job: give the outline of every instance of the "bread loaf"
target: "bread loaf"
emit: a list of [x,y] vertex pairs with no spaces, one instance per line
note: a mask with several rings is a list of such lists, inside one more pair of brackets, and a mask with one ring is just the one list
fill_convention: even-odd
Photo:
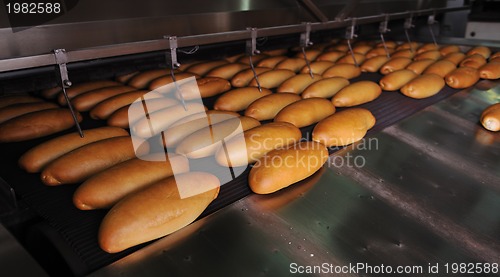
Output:
[[367,131],[375,125],[376,119],[369,110],[361,108],[351,108],[336,113],[320,121],[315,127],[312,134],[312,140],[322,143],[328,147],[348,145],[360,140],[365,136]]
[[464,53],[458,52],[454,52],[447,54],[444,58],[443,56],[443,60],[447,60],[457,65],[466,57]]
[[336,50],[332,51],[326,52],[318,56],[316,60],[319,61],[324,61],[335,62],[346,54],[346,52],[340,51],[334,51]]
[[277,64],[288,58],[285,56],[270,56],[272,57],[268,57],[261,60],[257,63],[257,67],[264,67],[271,68],[275,68]]
[[67,153],[82,146],[96,141],[119,136],[128,136],[128,132],[121,128],[109,127],[101,127],[99,128],[84,130],[84,136],[82,139],[79,134],[75,132],[54,138],[48,141],[42,143],[30,149],[20,157],[18,163],[21,168],[30,173],[38,172],[50,162]]
[[215,61],[210,61],[194,64],[188,67],[188,68],[184,71],[188,73],[193,73],[200,76],[203,76],[211,70],[217,67],[228,63],[228,61],[224,60],[213,60]]
[[[169,86],[168,88],[162,88],[163,86],[174,83],[173,82],[173,80],[170,74],[169,75],[161,76],[157,78],[152,79],[150,82],[148,82],[147,86],[149,90],[155,90],[159,92],[167,93],[171,92],[173,86]],[[199,78],[199,75],[198,75],[191,73],[187,73],[181,72],[183,73],[175,73],[176,82],[177,81],[183,80],[192,77]]]
[[500,130],[500,103],[499,103],[488,106],[483,112],[482,112],[480,120],[482,125],[487,129],[487,130],[496,132]]
[[458,89],[466,88],[474,85],[480,79],[479,72],[476,68],[466,67],[459,67],[446,75],[445,80],[447,85],[453,88]]
[[260,122],[250,117],[242,116],[243,117],[229,119],[213,125],[203,128],[189,135],[183,140],[180,142],[175,150],[176,153],[184,155],[192,159],[196,159],[211,156],[221,147],[223,141],[229,140],[233,137],[240,134],[244,131],[260,125]]
[[27,95],[11,95],[9,96],[4,96],[0,97],[0,108],[9,107],[7,106],[18,104],[30,103],[43,102],[43,99]]
[[[123,85],[120,83],[115,81],[107,80],[104,80],[100,81],[92,81],[73,85],[69,88],[65,90],[69,99],[71,99],[79,95],[88,91],[90,91],[101,88],[117,86]],[[60,105],[67,105],[66,100],[62,92],[62,91],[57,95],[57,100]]]
[[244,143],[240,136],[234,137],[233,139],[226,141],[225,146],[217,150],[215,157],[219,165],[236,167],[254,163],[268,152],[274,149],[286,147],[289,145],[297,143],[302,137],[301,131],[295,125],[285,122],[272,122],[251,129],[243,132]]
[[145,109],[147,109],[148,114],[162,109],[178,105],[181,103],[175,99],[171,98],[163,97],[156,99],[149,99],[149,97],[143,102],[145,106],[137,105],[130,105],[120,108],[114,112],[108,117],[107,121],[107,125],[116,127],[127,128],[138,120],[145,116]]
[[[115,205],[104,218],[99,229],[98,240],[100,247],[108,253],[115,253],[145,242],[165,236],[182,228],[194,221],[218,195],[220,186],[218,178],[212,174],[200,172],[191,172],[164,179],[131,196],[127,197]],[[179,187],[182,184],[184,190],[190,190],[192,196],[184,198],[179,194]]]
[[462,67],[467,67],[476,68],[476,69],[482,66],[488,62],[486,60],[482,55],[478,54],[474,54],[469,56],[468,56],[460,62],[459,66]]
[[389,59],[387,56],[375,56],[364,61],[363,63],[360,67],[362,72],[377,72],[380,68],[380,67],[386,63]]
[[301,94],[307,86],[321,79],[322,79],[321,75],[313,74],[312,78],[310,74],[302,73],[303,74],[298,74],[286,80],[277,88],[277,92],[280,93],[284,93],[282,92]]
[[439,46],[433,43],[427,43],[418,47],[416,51],[418,53],[416,54],[420,54],[429,51],[439,50]]
[[248,180],[250,187],[254,193],[261,194],[269,194],[289,186],[310,176],[322,167],[322,166],[328,159],[328,152],[325,146],[321,143],[308,141],[304,141],[291,146],[286,149],[280,149],[272,150],[256,162],[250,171]]
[[[136,91],[127,92],[111,97],[99,103],[92,108],[89,113],[90,117],[94,119],[99,119],[104,120],[106,119],[117,110],[121,108],[129,105],[149,92],[146,90],[134,90]],[[148,94],[149,99],[155,98],[159,98],[163,97],[160,93],[152,93]]]
[[331,101],[323,98],[308,98],[292,103],[280,110],[274,119],[274,122],[287,122],[293,124],[299,128],[307,126],[313,124],[334,113],[335,109]]
[[[365,59],[366,59],[364,55],[356,53],[353,54],[355,55],[351,55],[350,53],[345,53],[347,54],[336,61],[336,64],[353,64],[353,65],[357,63],[359,65],[363,63]],[[354,56],[354,59],[353,57]]]
[[445,45],[447,46],[442,46],[439,50],[440,52],[443,57],[451,53],[460,52],[460,48],[456,45]]
[[[52,134],[68,129],[75,125],[75,123],[70,111],[67,109],[58,108],[54,109],[49,109],[28,113],[8,120],[0,124],[0,143],[9,142],[15,142],[28,140],[46,136]],[[82,118],[80,114],[76,112],[78,122],[81,122]]]
[[122,94],[128,92],[137,90],[135,88],[127,86],[116,86],[114,87],[101,88],[83,93],[73,98],[71,101],[72,104],[75,109],[82,112],[87,111],[91,109],[99,103],[111,97]]
[[435,60],[429,59],[421,59],[423,60],[414,61],[409,64],[406,68],[414,72],[418,75],[422,74],[425,70],[427,67],[436,62]]
[[409,82],[401,88],[401,92],[405,95],[412,98],[418,99],[430,97],[436,94],[444,87],[445,83],[442,77],[435,74],[426,74],[417,77]]
[[416,54],[416,52],[414,49],[413,51],[409,49],[402,49],[404,50],[399,50],[391,54],[391,58],[408,58],[412,59]]
[[[317,74],[320,75],[324,73],[324,71],[325,71],[332,66],[336,64],[335,63],[327,61],[316,61],[311,63],[310,62],[310,67],[313,74]],[[302,73],[309,73],[310,71],[308,66],[306,65],[299,71]]]
[[245,115],[256,119],[260,121],[266,120],[270,120],[274,118],[278,112],[286,106],[294,102],[301,100],[300,96],[294,93],[276,93],[274,94],[270,94],[260,98],[251,103],[245,110]]
[[306,64],[306,63],[305,59],[299,58],[289,58],[282,61],[276,65],[275,69],[283,69],[290,70],[294,72],[299,72]]
[[361,69],[352,64],[337,64],[327,69],[322,75],[323,78],[338,77],[342,77],[347,79],[351,79],[357,77],[361,75]]
[[137,193],[142,189],[174,174],[181,174],[189,171],[189,163],[186,157],[170,154],[167,158],[165,153],[156,153],[144,159],[136,158],[131,159],[113,166],[89,178],[78,187],[73,196],[73,202],[76,207],[81,210],[89,210],[110,208],[122,199],[129,195]]
[[139,71],[133,71],[135,72],[128,73],[121,75],[116,76],[115,79],[117,81],[123,84],[125,84],[133,77],[138,74],[139,74]]
[[357,46],[353,47],[353,52],[356,53],[363,55],[364,55],[373,48],[371,45],[355,45]]
[[387,56],[387,51],[391,56],[396,50],[393,48],[388,47],[387,50],[382,46],[377,46],[377,47],[372,49],[365,54],[365,58],[368,59],[378,56]]
[[199,99],[200,95],[202,98],[211,97],[217,95],[229,90],[231,87],[230,82],[222,78],[216,77],[204,77],[196,80],[198,86],[194,86],[188,83],[180,86],[180,93],[184,100],[188,100]]
[[381,88],[377,83],[370,81],[359,81],[351,84],[345,87],[335,94],[331,100],[335,107],[347,107],[359,105],[372,101],[381,95]]
[[469,50],[466,54],[466,56],[470,56],[473,55],[478,54],[487,59],[489,58],[491,54],[491,49],[490,51],[489,47],[483,46],[476,46]]
[[456,69],[456,65],[451,62],[447,60],[439,60],[427,67],[423,74],[435,74],[443,78],[449,73],[455,69]]
[[229,111],[233,111],[237,112],[245,109],[253,102],[258,99],[272,93],[270,90],[264,88],[260,91],[255,87],[247,87],[245,88],[238,88],[227,92],[222,95],[215,101],[214,105],[214,109],[219,110]]
[[[306,56],[306,59],[310,61],[314,61],[322,52],[321,50],[317,49],[308,49],[304,51]],[[296,54],[295,57],[299,58],[304,59],[304,56],[302,52],[300,52]]]
[[152,81],[163,76],[167,76],[171,74],[169,69],[152,69],[154,70],[149,70],[142,72],[139,73],[135,75],[129,80],[127,84],[137,89],[146,89]]
[[379,84],[382,89],[382,90],[389,91],[397,91],[407,83],[418,76],[416,73],[408,69],[402,69],[390,73],[386,75],[380,79]]
[[[292,77],[296,75],[293,71],[285,69],[276,69],[262,73],[258,75],[258,80],[262,88],[266,88],[270,89],[275,88],[281,85],[283,82]],[[250,80],[249,86],[257,86],[257,82],[254,77],[251,82]]]
[[[252,63],[255,64],[259,62],[264,59],[269,57],[268,55],[261,53],[262,54],[253,55],[252,58]],[[236,62],[237,62],[245,64],[250,65],[250,60],[248,55],[244,55],[239,58],[238,58]]]
[[490,63],[484,65],[479,68],[479,72],[480,78],[485,79],[492,79],[490,80],[499,79],[500,77],[500,61],[498,62],[488,62]]
[[420,45],[420,43],[416,42],[406,42],[401,44],[396,47],[396,50],[410,50],[412,49],[415,53],[416,51]]
[[61,87],[59,86],[58,86],[51,88],[42,90],[40,94],[43,98],[47,99],[51,99],[56,98],[59,93],[61,92]]
[[231,80],[237,73],[249,68],[250,66],[246,64],[238,63],[231,63],[222,65],[216,67],[209,71],[206,75],[208,77],[215,77],[222,78],[227,80]]
[[[236,74],[231,80],[231,85],[238,88],[247,86],[254,78],[254,74],[251,68],[249,69],[243,70]],[[255,73],[258,75],[265,72],[272,70],[271,68],[259,67],[255,67]]]
[[[44,184],[49,186],[53,186],[66,184],[79,183],[84,181],[90,177],[114,165],[136,157],[133,144],[130,136],[119,136],[105,139],[93,142],[82,146],[55,159],[46,166],[41,173],[41,179]],[[149,150],[149,145],[146,143],[140,147],[139,156],[146,154]]]
[[49,109],[58,108],[58,105],[50,102],[35,102],[31,103],[23,103],[10,105],[6,107],[0,108],[0,124],[8,120],[28,113],[33,112]]
[[380,69],[380,73],[385,75],[394,71],[406,68],[412,61],[410,58],[402,57],[392,57],[391,59],[387,61],[384,65],[382,65]]
[[339,91],[350,83],[346,78],[340,77],[329,77],[331,78],[326,78],[318,81],[310,85],[306,88],[302,94],[302,98],[306,99],[315,97],[328,98],[332,97]]

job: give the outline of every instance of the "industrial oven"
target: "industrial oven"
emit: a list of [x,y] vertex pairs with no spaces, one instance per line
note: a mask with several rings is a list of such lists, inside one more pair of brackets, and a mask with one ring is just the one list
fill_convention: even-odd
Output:
[[[480,123],[481,114],[486,107],[500,102],[500,83],[498,78],[482,79],[462,89],[445,85],[432,95],[418,100],[385,88],[376,99],[354,106],[369,110],[376,121],[361,141],[328,147],[328,160],[315,173],[273,193],[255,194],[249,185],[252,165],[244,167],[221,186],[218,195],[192,223],[170,234],[112,253],[102,250],[98,241],[99,228],[110,209],[81,210],[76,208],[72,199],[81,182],[57,186],[44,186],[39,173],[28,173],[18,165],[20,157],[33,147],[67,134],[85,135],[88,130],[105,126],[108,122],[96,118],[87,110],[79,112],[65,92],[78,85],[106,80],[117,82],[141,72],[162,72],[156,77],[175,78],[190,66],[202,62],[238,63],[250,72],[259,89],[259,60],[276,54],[285,58],[301,59],[304,63],[299,70],[313,77],[314,53],[342,52],[357,69],[364,64],[352,49],[364,45],[373,50],[377,44],[389,61],[396,45],[409,44],[411,54],[421,45],[439,46],[452,45],[464,54],[478,46],[486,46],[492,54],[500,52],[500,41],[493,27],[498,21],[499,1],[368,1],[287,0],[159,1],[58,1],[42,4],[42,12],[29,14],[29,5],[14,1],[2,1],[0,24],[0,101],[21,95],[38,98],[52,90],[58,92],[62,102],[52,98],[45,101],[71,109],[70,128],[31,139],[0,142],[0,268],[2,276],[291,276],[500,276],[500,133],[487,130]],[[368,81],[378,84],[384,75],[376,68],[348,78],[351,84]],[[302,140],[311,140],[317,122],[299,127]],[[211,95],[201,100],[208,110],[215,109],[219,95]],[[191,167],[201,169],[208,164],[197,164],[193,158]],[[272,123],[272,118],[257,124]],[[274,86],[269,94],[277,94]],[[339,107],[336,113],[348,109]]]

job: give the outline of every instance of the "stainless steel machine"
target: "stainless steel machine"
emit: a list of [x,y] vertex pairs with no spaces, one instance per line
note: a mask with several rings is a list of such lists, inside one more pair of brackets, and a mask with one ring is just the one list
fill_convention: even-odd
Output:
[[[321,276],[499,276],[500,244],[500,134],[484,130],[478,122],[481,111],[490,104],[500,102],[500,82],[484,80],[465,90],[446,88],[434,97],[422,100],[409,99],[399,94],[384,92],[380,98],[362,106],[371,110],[378,121],[364,141],[342,149],[330,149],[330,159],[318,173],[294,185],[271,195],[253,195],[247,184],[248,172],[222,187],[220,195],[194,223],[164,238],[114,254],[105,253],[97,245],[97,230],[106,210],[80,212],[72,205],[71,198],[75,186],[43,187],[37,174],[27,174],[17,167],[16,161],[21,154],[44,139],[0,145],[0,186],[2,199],[0,218],[0,276],[288,276],[297,274]],[[5,9],[0,9],[0,94],[33,93],[54,86],[110,78],[133,71],[172,66],[195,60],[219,58],[245,52],[251,56],[259,50],[310,46],[307,42],[320,43],[337,38],[379,40],[381,35],[388,40],[430,42],[460,45],[464,50],[476,45],[485,45],[496,51],[500,49],[499,39],[493,35],[481,36],[478,30],[472,40],[472,22],[466,23],[471,6],[496,1],[463,1],[365,0],[341,1],[316,0],[130,1],[88,1],[60,1],[63,14],[34,26],[13,25]],[[379,73],[363,73],[358,80],[379,80]],[[104,124],[90,119],[81,122],[84,129]],[[305,136],[313,130],[311,126],[301,129]]]

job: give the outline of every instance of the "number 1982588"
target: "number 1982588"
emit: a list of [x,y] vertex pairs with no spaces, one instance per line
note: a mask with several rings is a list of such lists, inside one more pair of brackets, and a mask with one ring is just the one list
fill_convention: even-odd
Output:
[[10,15],[11,13],[18,14],[56,14],[61,13],[62,9],[60,3],[8,3],[6,5],[7,11]]

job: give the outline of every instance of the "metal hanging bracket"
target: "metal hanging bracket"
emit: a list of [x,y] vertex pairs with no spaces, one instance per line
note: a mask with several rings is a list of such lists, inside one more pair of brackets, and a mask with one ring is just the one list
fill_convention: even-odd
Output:
[[168,49],[165,54],[167,66],[170,68],[170,72],[172,80],[176,88],[176,93],[182,104],[185,111],[187,111],[187,107],[184,98],[180,92],[180,88],[177,83],[176,76],[175,78],[174,70],[179,68],[182,65],[178,62],[177,57],[177,48],[178,46],[177,41],[177,37],[175,36],[167,36],[169,35],[163,37],[168,41]]
[[260,54],[260,51],[256,48],[257,44],[257,28],[254,28],[250,27],[246,29],[250,32],[251,36],[250,40],[246,40],[246,53],[248,56],[250,65],[259,90],[261,92],[262,92],[262,88],[258,79],[258,77],[253,64],[252,57],[253,55]]
[[435,20],[436,13],[434,10],[434,13],[430,15],[429,16],[427,22],[432,39],[434,44],[437,46],[437,44],[434,33],[432,27],[435,24],[439,22]]
[[359,65],[355,57],[351,44],[351,40],[357,37],[357,35],[355,32],[356,22],[356,18],[352,18],[351,21],[351,25],[346,28],[346,32],[345,37],[347,40],[348,46],[353,60],[356,67],[359,67]]
[[388,29],[389,15],[390,14],[386,14],[385,16],[385,20],[380,23],[379,27],[379,31],[383,46],[385,51],[388,58],[390,58],[390,54],[387,48],[384,37],[384,34],[390,31],[390,29]]
[[408,31],[409,30],[415,26],[412,24],[413,18],[413,14],[409,14],[411,15],[409,17],[405,19],[404,25],[404,29],[405,35],[407,39],[407,41],[410,47],[410,51],[413,52],[415,52],[414,51],[410,38]]
[[303,56],[306,62],[306,66],[308,67],[311,78],[314,78],[314,76],[310,66],[310,63],[305,52],[305,48],[313,45],[313,44],[310,40],[311,24],[310,22],[306,22],[302,24],[306,25],[305,26],[305,32],[301,33],[300,38],[300,45]]
[[75,112],[72,106],[69,98],[67,94],[66,89],[70,87],[72,84],[68,76],[67,63],[68,59],[67,54],[65,49],[55,49],[53,51],[58,69],[56,72],[62,89],[63,94],[76,126],[80,136],[83,138],[84,136],[83,132],[79,123]]

